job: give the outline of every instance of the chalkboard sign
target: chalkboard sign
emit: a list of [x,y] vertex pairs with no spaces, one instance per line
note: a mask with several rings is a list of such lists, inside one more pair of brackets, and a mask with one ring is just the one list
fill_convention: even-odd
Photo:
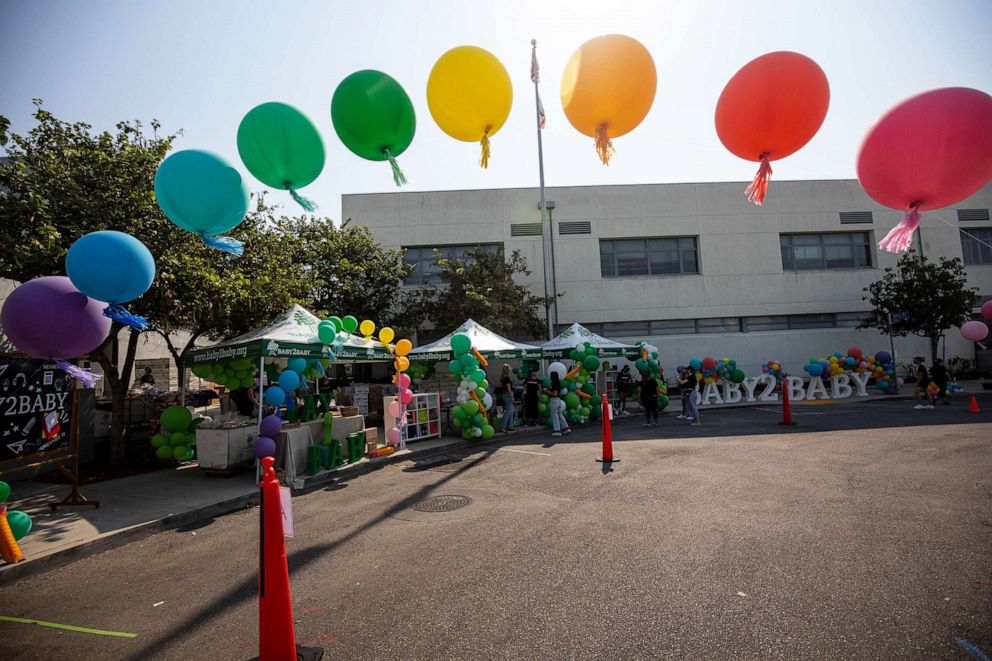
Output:
[[0,362],[0,463],[13,460],[24,459],[36,453],[69,450],[73,380],[55,365],[54,361],[29,358],[1,357]]

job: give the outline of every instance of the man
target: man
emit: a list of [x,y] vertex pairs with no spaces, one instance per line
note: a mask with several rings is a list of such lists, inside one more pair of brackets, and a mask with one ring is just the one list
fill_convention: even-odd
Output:
[[625,365],[618,376],[617,381],[617,392],[619,396],[619,400],[617,412],[621,414],[628,415],[626,408],[626,402],[627,398],[633,389],[633,380],[629,365]]
[[143,385],[155,385],[155,380],[152,371],[152,367],[144,367],[144,373],[140,379],[140,383]]
[[936,359],[932,371],[933,382],[938,386],[938,393],[942,401],[943,405],[950,405],[947,396],[948,374],[947,369],[942,359]]
[[930,376],[925,364],[925,359],[920,356],[914,358],[914,362],[917,370],[917,377],[915,391],[915,396],[918,402],[914,408],[915,410],[934,409],[932,397],[929,390]]

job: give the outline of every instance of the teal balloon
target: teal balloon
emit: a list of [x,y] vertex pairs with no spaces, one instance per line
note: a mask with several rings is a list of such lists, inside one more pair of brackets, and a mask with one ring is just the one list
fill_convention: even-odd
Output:
[[205,151],[195,150],[184,150],[175,153],[165,159],[159,167],[155,177],[154,188],[157,201],[161,209],[170,220],[181,228],[199,235],[217,235],[229,231],[241,223],[247,212],[249,204],[249,193],[239,173],[221,157]]
[[297,358],[290,358],[288,361],[288,369],[296,372],[302,374],[307,366],[307,362],[305,358],[295,357]]
[[286,392],[293,392],[300,386],[300,374],[296,371],[292,369],[286,369],[279,375],[278,382],[279,386]]
[[5,482],[0,481],[0,503],[5,502],[9,498],[11,491],[10,485]]
[[326,320],[320,322],[318,325],[318,339],[323,344],[331,344],[336,336],[337,331],[332,323]]
[[480,369],[476,369],[471,375],[470,377],[473,382],[478,385],[479,384],[486,379],[486,374],[484,370]]
[[293,191],[311,184],[320,174],[325,164],[325,152],[323,142],[317,127],[305,114],[285,103],[269,102],[255,107],[244,116],[238,129],[237,138],[238,151],[245,166],[257,180],[273,188]]
[[471,417],[471,421],[474,427],[481,427],[484,421],[482,414],[476,414]]
[[122,303],[134,300],[146,292],[153,282],[155,275],[155,262],[150,250],[140,241],[128,233],[107,230],[88,233],[77,240],[70,246],[66,256],[66,272],[73,284],[79,291],[96,300],[111,303]]
[[26,512],[15,510],[8,510],[7,515],[7,521],[15,540],[19,540],[28,534],[32,527],[32,521],[30,516]]
[[359,157],[374,161],[383,161],[402,154],[412,142],[416,127],[414,107],[403,87],[394,79],[383,72],[372,70],[363,70],[351,74],[339,84],[332,97],[331,116],[336,133],[347,148]]
[[462,333],[458,333],[451,338],[451,346],[454,353],[459,354],[464,354],[469,352],[472,346],[471,338],[467,335]]
[[462,366],[460,360],[453,360],[448,363],[449,370],[451,373],[456,375],[460,374],[462,370]]
[[467,370],[471,369],[475,369],[479,364],[478,360],[471,354],[466,353],[462,355],[459,359],[463,368]]

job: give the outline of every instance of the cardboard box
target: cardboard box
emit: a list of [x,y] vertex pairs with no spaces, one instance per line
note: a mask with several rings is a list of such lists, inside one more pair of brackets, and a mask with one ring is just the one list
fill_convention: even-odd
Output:
[[370,452],[378,447],[378,428],[364,428],[365,438],[365,442],[366,452]]

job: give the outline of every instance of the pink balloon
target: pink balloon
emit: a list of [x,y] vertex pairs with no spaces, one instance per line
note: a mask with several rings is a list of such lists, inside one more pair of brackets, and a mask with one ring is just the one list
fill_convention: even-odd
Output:
[[975,342],[980,342],[988,336],[989,332],[988,326],[984,322],[973,320],[964,323],[961,328],[961,335],[966,339]]
[[400,402],[405,405],[409,404],[413,399],[413,395],[412,391],[406,388],[400,389],[399,396]]
[[858,178],[865,192],[879,203],[894,209],[908,211],[904,220],[879,243],[880,247],[891,252],[902,252],[908,248],[914,231],[920,222],[919,212],[949,206],[977,192],[992,178],[992,97],[975,89],[957,87],[933,90],[906,99],[884,114],[868,132],[862,143],[857,162]]
[[404,373],[401,373],[398,378],[398,383],[400,387],[404,388],[408,388],[411,383],[411,379],[409,375]]
[[400,430],[395,427],[386,430],[386,437],[387,441],[391,444],[395,444],[399,443],[401,436]]
[[992,299],[991,299],[983,304],[981,308],[981,313],[983,317],[989,320],[992,320]]
[[400,403],[394,399],[388,406],[388,412],[389,416],[395,418],[399,417],[400,413]]

